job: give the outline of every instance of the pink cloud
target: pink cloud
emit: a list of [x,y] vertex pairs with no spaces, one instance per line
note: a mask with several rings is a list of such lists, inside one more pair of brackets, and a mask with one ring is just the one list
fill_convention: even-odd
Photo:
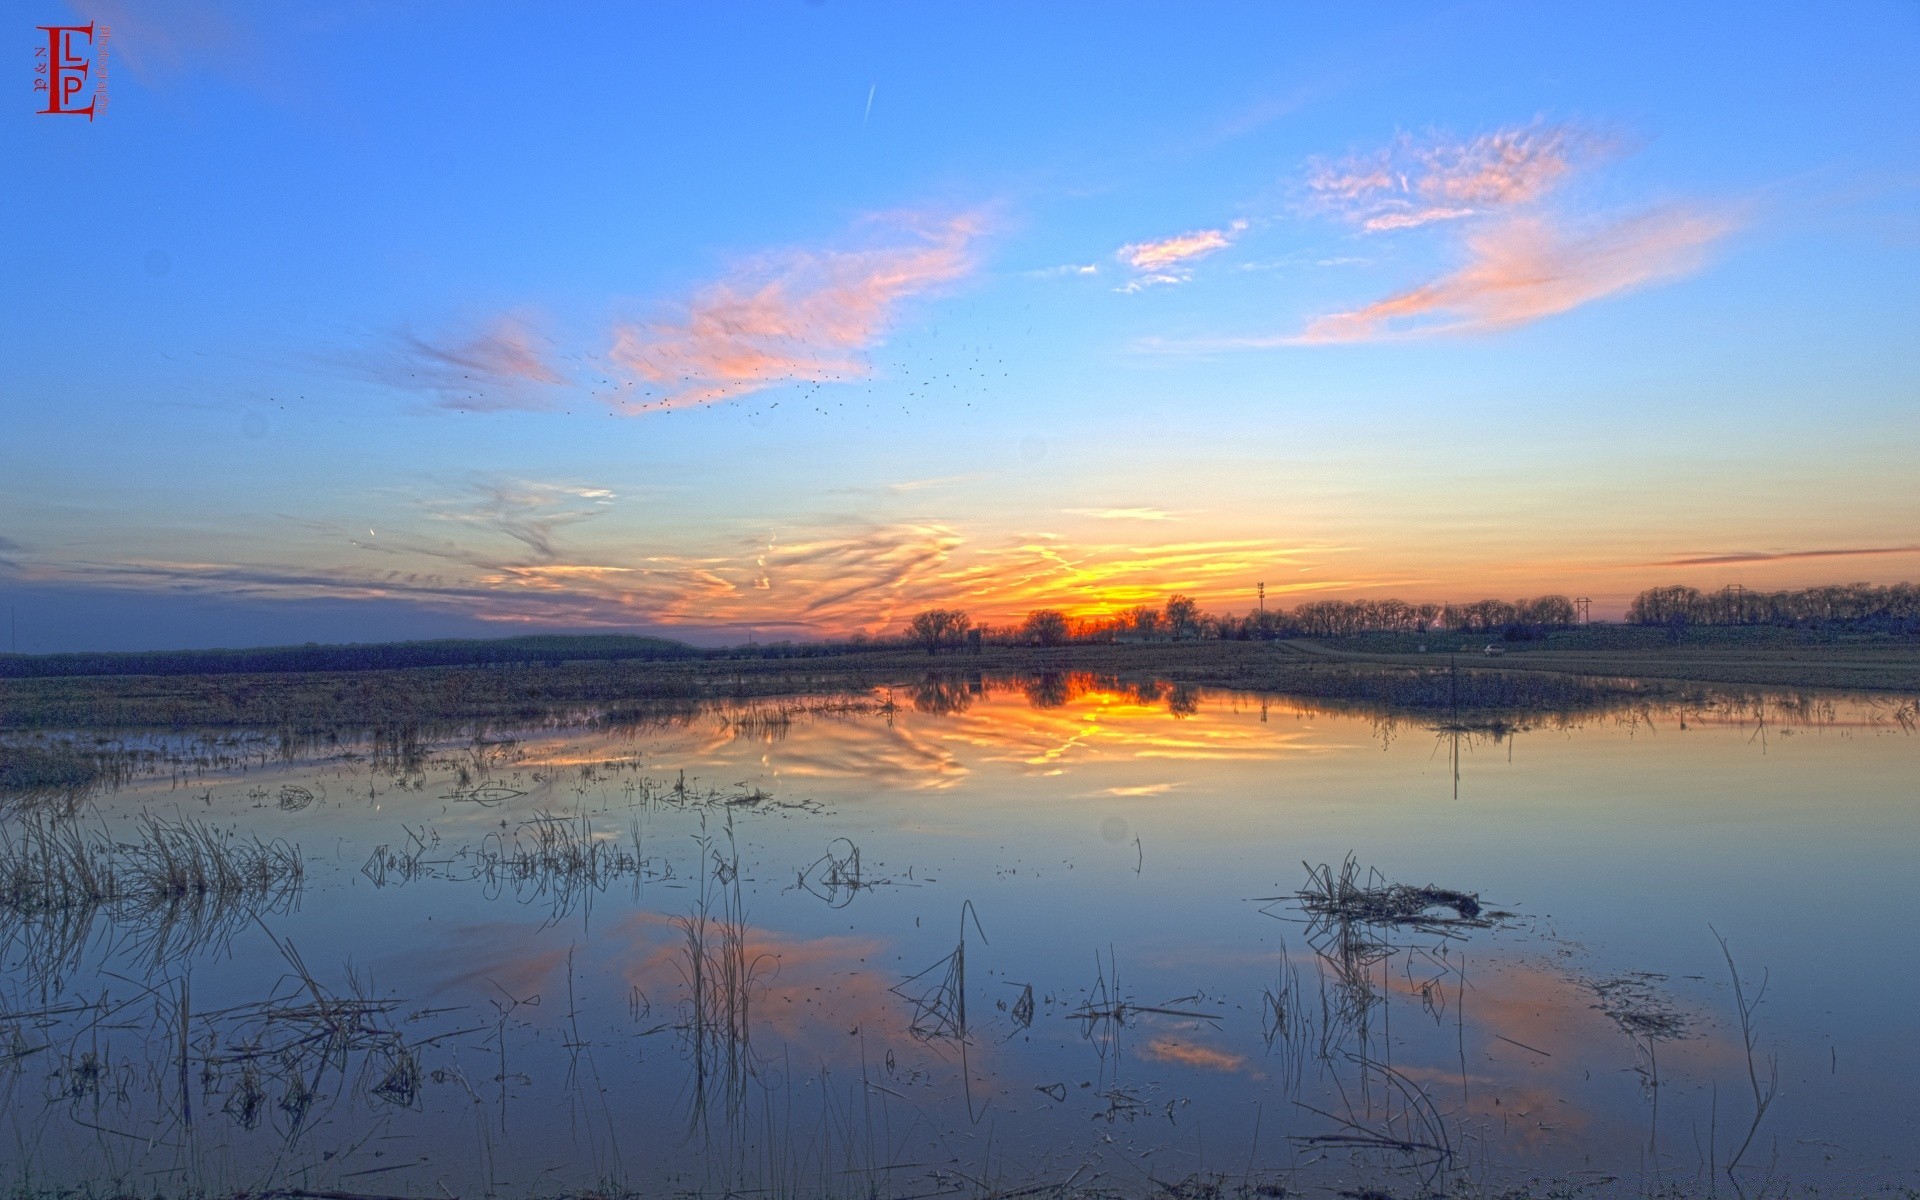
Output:
[[749,260],[723,279],[703,287],[669,316],[615,325],[611,358],[650,388],[646,397],[622,405],[628,412],[711,403],[785,383],[856,378],[866,374],[865,352],[880,341],[907,300],[964,277],[974,268],[970,250],[983,225],[976,215],[910,222],[912,235],[899,244],[852,250],[789,250]]
[[1422,154],[1425,170],[1415,185],[1422,195],[1473,205],[1500,206],[1528,203],[1548,193],[1570,170],[1576,155],[1589,139],[1570,127],[1538,125],[1486,134],[1464,143],[1434,145]]
[[1217,251],[1231,244],[1230,231],[1217,229],[1209,229],[1188,232],[1161,240],[1128,244],[1119,251],[1120,258],[1134,268],[1149,271],[1160,271]]
[[1143,1050],[1144,1057],[1158,1061],[1173,1063],[1198,1069],[1226,1073],[1240,1072],[1247,1067],[1247,1056],[1166,1037],[1158,1037],[1149,1042]]
[[1315,318],[1294,342],[1346,342],[1509,328],[1568,311],[1593,301],[1692,273],[1704,263],[1708,247],[1735,229],[1734,220],[1721,213],[1676,207],[1651,210],[1580,234],[1538,217],[1514,217],[1467,240],[1470,262],[1453,273],[1357,309]]
[[1538,123],[1482,135],[1465,141],[1435,140],[1422,144],[1404,135],[1385,150],[1336,162],[1316,161],[1308,173],[1307,184],[1314,206],[1351,222],[1368,232],[1385,232],[1456,220],[1536,202],[1557,187],[1581,159],[1602,145],[1593,135],[1569,126]]
[[1184,282],[1190,277],[1187,267],[1190,262],[1228,247],[1238,235],[1248,228],[1248,221],[1238,220],[1223,229],[1194,230],[1160,240],[1132,243],[1122,246],[1115,257],[1141,274],[1119,290],[1131,292],[1152,285]]

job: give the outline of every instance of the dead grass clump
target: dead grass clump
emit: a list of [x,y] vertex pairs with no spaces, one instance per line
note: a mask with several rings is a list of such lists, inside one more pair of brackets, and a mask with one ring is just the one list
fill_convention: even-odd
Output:
[[0,744],[0,800],[30,801],[52,798],[78,799],[102,779],[103,769],[98,756],[81,749],[68,740],[44,744],[17,742]]
[[1653,1041],[1677,1039],[1685,1035],[1688,1021],[1657,985],[1666,977],[1648,972],[1637,972],[1589,984],[1598,999],[1597,1008],[1631,1037]]
[[[1387,882],[1376,870],[1367,869],[1364,883],[1357,861],[1349,854],[1337,874],[1329,864],[1306,865],[1310,882],[1296,894],[1304,911],[1315,917],[1373,925],[1425,928],[1457,926],[1490,927],[1494,921],[1484,914],[1477,894],[1429,886],[1419,887]],[[1455,915],[1448,917],[1437,914],[1441,909],[1451,909]]]
[[90,942],[102,916],[112,929],[132,939],[142,957],[154,962],[223,940],[254,917],[292,904],[303,884],[304,869],[298,848],[283,842],[244,838],[192,819],[170,819],[143,813],[128,840],[115,841],[102,829],[85,829],[79,822],[36,813],[0,826],[0,957],[18,961],[31,975],[52,976],[74,964]]
[[511,834],[490,834],[476,854],[476,874],[491,886],[508,885],[525,899],[543,899],[552,905],[555,920],[568,915],[619,879],[637,879],[647,870],[647,861],[641,851],[638,825],[631,827],[624,843],[596,831],[586,813],[568,817],[543,812],[522,823]]

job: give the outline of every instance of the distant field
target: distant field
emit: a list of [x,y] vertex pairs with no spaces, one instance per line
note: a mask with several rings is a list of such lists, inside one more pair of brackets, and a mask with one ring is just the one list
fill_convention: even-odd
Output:
[[1676,643],[1659,630],[1595,627],[1502,646],[1500,657],[1485,656],[1486,637],[1379,635],[1320,641],[1214,641],[1031,648],[987,646],[980,654],[877,650],[858,653],[656,660],[617,658],[380,670],[90,676],[0,679],[0,729],[223,726],[312,730],[545,721],[588,709],[603,717],[643,719],[687,711],[713,701],[763,699],[888,686],[910,688],[934,678],[1082,671],[1128,684],[1160,683],[1237,689],[1410,711],[1518,714],[1575,711],[1643,699],[1688,696],[1700,685],[1790,689],[1827,688],[1920,693],[1920,640],[1822,635],[1767,629],[1695,630]]
[[[1484,636],[1363,635],[1351,638],[1279,643],[1294,651],[1346,662],[1406,665],[1431,661],[1433,654],[1454,654],[1458,660],[1473,658],[1475,670],[1508,670],[1752,685],[1906,691],[1920,690],[1920,639],[1888,635],[1795,630],[1766,627],[1693,627],[1675,641],[1664,630],[1627,626],[1596,626],[1548,634],[1543,640],[1510,642]],[[1498,657],[1488,657],[1483,650],[1491,643],[1503,651]]]

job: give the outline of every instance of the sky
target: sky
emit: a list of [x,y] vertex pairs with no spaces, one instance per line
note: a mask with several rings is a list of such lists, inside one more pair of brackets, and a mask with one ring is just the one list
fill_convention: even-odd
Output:
[[[1315,599],[1588,596],[1603,617],[1649,585],[1780,587],[1920,578],[1920,71],[1920,4],[1293,5],[247,3],[25,0],[6,7],[20,84],[0,120],[8,180],[0,258],[0,600],[19,651],[188,647],[582,630],[655,632],[706,643],[891,633],[928,606],[1004,623],[1044,606],[1092,617],[1184,592],[1226,613]],[[26,84],[38,25],[94,22],[105,41],[106,99],[91,118],[46,113]]]

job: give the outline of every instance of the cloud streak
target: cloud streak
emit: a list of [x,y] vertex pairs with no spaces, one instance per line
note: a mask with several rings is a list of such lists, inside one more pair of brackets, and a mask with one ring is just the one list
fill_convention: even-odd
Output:
[[1167,511],[1151,507],[1117,507],[1113,508],[1071,508],[1064,511],[1070,514],[1090,517],[1102,520],[1130,520],[1160,522],[1179,520],[1177,516]]
[[973,247],[984,226],[978,214],[936,218],[908,216],[889,220],[901,236],[894,243],[842,250],[787,250],[752,258],[654,318],[616,324],[610,356],[642,389],[621,407],[630,413],[713,403],[787,383],[847,380],[867,375],[865,353],[881,341],[909,300],[960,280],[974,269]]
[[1920,554],[1920,544],[1884,547],[1819,549],[1771,552],[1738,551],[1670,558],[1646,564],[1656,566],[1686,566],[1729,565],[1831,558]]
[[549,345],[520,316],[502,315],[471,336],[431,341],[404,330],[384,351],[346,357],[345,365],[359,374],[391,386],[428,393],[444,408],[478,412],[545,409],[553,406],[550,389],[570,382],[551,361]]
[[[596,529],[593,541],[575,544],[567,534],[581,522],[614,511],[615,498],[602,488],[496,480],[467,496],[427,505],[411,525],[372,533],[309,525],[321,538],[281,561],[187,560],[140,554],[24,564],[20,576],[29,582],[269,601],[382,599],[507,625],[700,631],[767,631],[818,636],[897,632],[911,613],[930,607],[963,607],[979,621],[1010,623],[1035,608],[1060,608],[1080,617],[1113,613],[1181,591],[1234,608],[1242,601],[1246,579],[1325,551],[1257,540],[1069,544],[1052,534],[1034,533],[995,543],[972,542],[958,528],[934,522],[874,523],[847,518],[791,523],[771,533],[702,539],[694,545],[676,544],[672,528]],[[1269,596],[1357,585],[1334,579],[1269,588]]]
[[1483,230],[1467,240],[1468,262],[1453,273],[1353,310],[1315,317],[1297,338],[1276,340],[1300,343],[1346,342],[1502,330],[1568,311],[1591,302],[1690,274],[1705,264],[1708,248],[1737,228],[1734,219],[1724,212],[1676,206],[1647,211],[1586,230],[1574,231],[1543,217],[1516,217]]

